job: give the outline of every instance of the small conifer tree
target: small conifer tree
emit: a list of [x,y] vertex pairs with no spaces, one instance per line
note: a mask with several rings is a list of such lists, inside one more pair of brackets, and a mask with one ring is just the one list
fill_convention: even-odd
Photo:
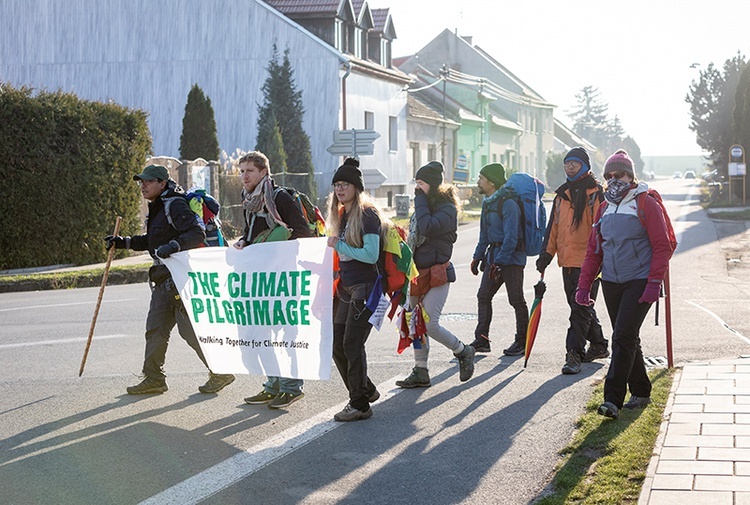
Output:
[[213,160],[218,160],[220,151],[218,141],[216,124],[210,98],[206,97],[199,85],[194,84],[188,95],[183,122],[183,127],[180,139],[180,157],[184,160],[191,160],[202,158],[208,161]]

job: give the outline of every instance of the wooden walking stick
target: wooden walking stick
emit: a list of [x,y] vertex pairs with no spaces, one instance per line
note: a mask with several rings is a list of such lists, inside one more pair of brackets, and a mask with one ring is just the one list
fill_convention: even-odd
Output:
[[[86,345],[79,371],[79,377],[82,376],[90,347],[92,342],[95,326],[104,292],[111,263],[115,252],[114,243],[109,251],[107,260],[94,312]],[[122,216],[117,216],[113,237],[117,237],[119,232],[120,225],[122,220]]]

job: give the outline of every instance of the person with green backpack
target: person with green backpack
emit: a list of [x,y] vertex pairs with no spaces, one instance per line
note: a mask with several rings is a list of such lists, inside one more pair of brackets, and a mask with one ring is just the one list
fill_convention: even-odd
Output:
[[[270,174],[269,159],[260,151],[251,151],[239,159],[240,173],[244,187],[242,191],[244,214],[246,224],[242,236],[233,246],[241,251],[252,244],[266,242],[297,239],[311,236],[312,232],[300,207],[287,191],[280,191]],[[302,379],[268,376],[262,391],[255,395],[245,398],[245,402],[252,405],[266,405],[274,409],[287,407],[304,396]]]

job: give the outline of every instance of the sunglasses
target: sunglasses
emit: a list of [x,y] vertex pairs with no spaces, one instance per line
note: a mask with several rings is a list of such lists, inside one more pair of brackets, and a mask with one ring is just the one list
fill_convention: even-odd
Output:
[[617,171],[615,172],[611,172],[604,174],[604,179],[606,180],[610,180],[614,178],[616,179],[620,179],[629,174],[627,173],[629,172],[621,171]]

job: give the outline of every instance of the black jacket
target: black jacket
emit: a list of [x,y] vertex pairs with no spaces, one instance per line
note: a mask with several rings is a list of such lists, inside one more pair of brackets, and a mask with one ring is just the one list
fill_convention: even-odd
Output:
[[414,200],[415,209],[414,213],[419,234],[427,238],[425,242],[416,248],[413,254],[413,258],[417,268],[422,269],[438,264],[443,264],[449,261],[452,255],[453,245],[457,239],[457,228],[458,224],[456,204],[445,194],[437,194],[434,200],[428,200],[427,195],[417,194]]
[[[170,225],[164,210],[164,199],[182,195],[183,191],[175,182],[170,180],[165,191],[156,199],[148,204],[148,216],[146,220],[147,234],[131,237],[131,249],[140,251],[148,250],[151,256],[156,260],[155,250],[160,246],[168,243],[172,240],[176,240],[180,246],[180,250],[188,250],[199,246],[205,241],[205,232],[198,222],[196,215],[190,208],[185,198],[174,198],[170,204],[170,212],[172,220],[174,226]],[[168,270],[164,265],[158,264],[151,268],[149,274],[152,281],[160,282],[170,276]]]

